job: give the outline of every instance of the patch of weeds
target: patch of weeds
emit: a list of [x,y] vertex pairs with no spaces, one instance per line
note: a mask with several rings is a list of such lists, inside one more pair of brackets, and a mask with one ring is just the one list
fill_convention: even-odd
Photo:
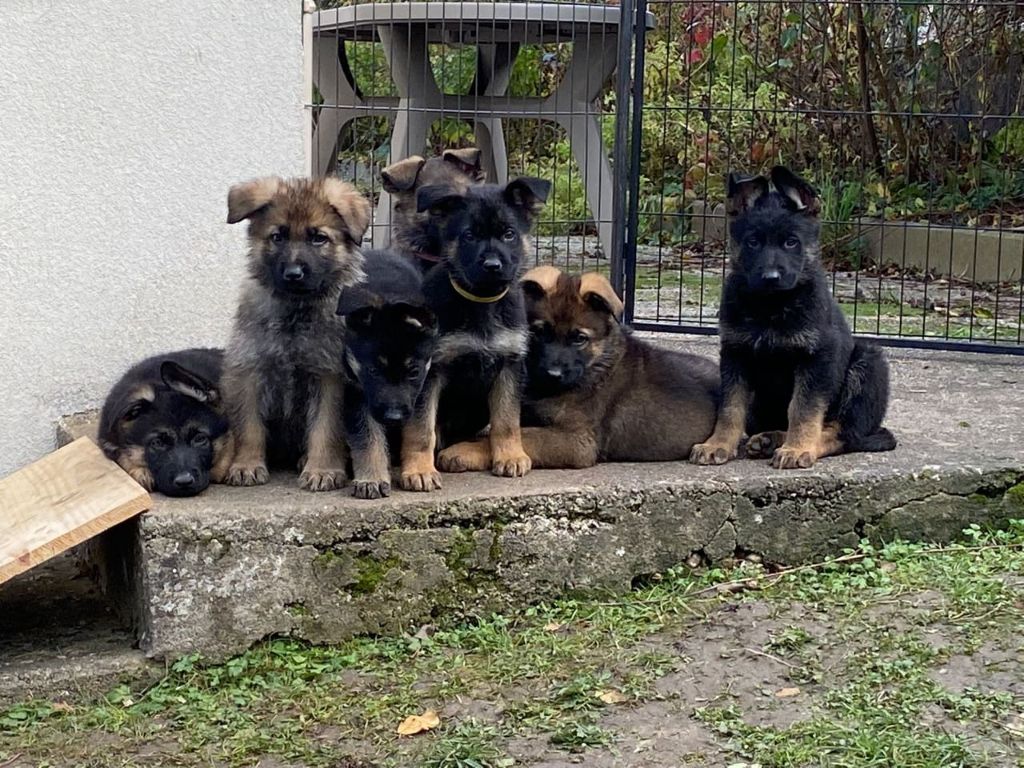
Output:
[[880,718],[867,720],[836,718],[831,715],[817,717],[796,723],[784,730],[747,725],[736,708],[722,709],[705,708],[696,710],[696,716],[730,741],[731,748],[745,759],[776,768],[800,768],[811,765],[826,766],[833,768],[891,768],[895,765],[905,768],[945,768],[978,764],[960,737],[923,727],[915,728],[897,719]]
[[418,764],[424,768],[504,768],[515,765],[515,760],[507,755],[496,743],[501,734],[495,726],[470,719],[460,723],[448,731],[440,735],[421,758]]
[[813,641],[813,637],[801,627],[795,625],[791,625],[776,633],[773,633],[765,647],[765,650],[781,656],[792,655]]
[[595,747],[609,744],[615,739],[612,733],[589,719],[585,719],[563,725],[553,732],[550,737],[550,742],[554,745],[564,748],[570,751],[581,751],[588,747]]
[[1014,698],[1010,693],[1002,691],[982,692],[967,687],[962,693],[955,693],[944,691],[937,691],[936,701],[950,716],[959,721],[976,720],[994,721],[1006,716],[1014,707],[1015,703]]

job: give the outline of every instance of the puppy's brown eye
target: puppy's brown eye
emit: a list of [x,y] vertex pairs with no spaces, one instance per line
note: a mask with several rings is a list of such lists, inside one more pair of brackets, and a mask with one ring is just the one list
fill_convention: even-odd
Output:
[[329,239],[326,235],[321,232],[314,232],[310,237],[310,243],[315,246],[322,246],[328,243]]
[[193,437],[191,442],[193,447],[200,448],[204,448],[209,445],[210,441],[208,436],[202,433],[198,433]]
[[515,240],[517,236],[516,231],[508,227],[503,233],[502,237],[503,241],[507,242],[511,242]]
[[800,241],[796,237],[790,236],[785,241],[783,246],[787,249],[795,249],[800,245]]
[[590,339],[587,334],[580,331],[574,331],[570,336],[570,341],[576,346],[583,347],[590,343]]
[[746,238],[746,245],[750,247],[756,247],[760,244],[760,240],[758,236],[753,235]]
[[280,244],[284,242],[284,235],[279,231],[275,231],[270,234],[270,242],[274,244]]
[[473,232],[468,230],[462,233],[461,237],[464,242],[470,243],[475,241],[475,236]]

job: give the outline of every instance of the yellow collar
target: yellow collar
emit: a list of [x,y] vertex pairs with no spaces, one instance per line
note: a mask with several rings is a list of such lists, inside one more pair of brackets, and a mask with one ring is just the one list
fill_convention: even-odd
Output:
[[477,296],[467,290],[458,284],[453,275],[449,274],[449,279],[452,287],[460,296],[470,301],[477,303],[489,304],[499,301],[508,294],[510,287],[507,287],[497,295],[488,297],[483,297]]

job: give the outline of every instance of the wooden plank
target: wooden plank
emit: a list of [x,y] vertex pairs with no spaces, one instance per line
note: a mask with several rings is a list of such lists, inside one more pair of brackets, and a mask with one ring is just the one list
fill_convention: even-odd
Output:
[[105,457],[97,445],[85,436],[0,481],[0,584],[41,563],[150,508],[151,501],[148,493],[116,464]]

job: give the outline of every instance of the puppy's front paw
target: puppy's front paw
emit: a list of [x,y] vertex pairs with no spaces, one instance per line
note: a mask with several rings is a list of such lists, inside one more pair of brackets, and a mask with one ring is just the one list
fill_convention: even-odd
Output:
[[782,431],[769,431],[756,434],[750,437],[746,445],[746,456],[749,458],[768,458],[772,456],[777,448],[778,448],[785,442],[786,432]]
[[391,493],[391,485],[389,480],[359,480],[357,479],[353,481],[353,497],[361,499],[375,499],[389,497]]
[[532,467],[532,461],[528,455],[524,452],[494,458],[492,466],[492,473],[497,476],[506,477],[521,477],[528,473]]
[[341,489],[346,484],[347,474],[343,468],[315,468],[305,467],[299,477],[299,486],[306,490],[320,492]]
[[225,481],[226,484],[234,486],[252,486],[261,485],[267,483],[269,479],[269,474],[266,466],[261,463],[235,463],[229,468]]
[[721,465],[735,458],[737,454],[736,446],[732,446],[722,443],[709,441],[701,444],[694,445],[691,451],[689,462],[700,465]]
[[402,472],[400,484],[403,489],[408,491],[423,492],[428,492],[441,489],[442,485],[439,473],[436,470],[431,472]]
[[147,491],[152,491],[154,487],[154,478],[148,468],[144,467],[136,467],[128,470],[128,474]]
[[802,447],[793,447],[784,445],[775,451],[770,462],[771,466],[782,469],[788,469],[809,468],[814,465],[816,458],[812,452]]
[[489,443],[484,439],[483,441],[472,441],[455,444],[441,451],[438,457],[437,463],[441,471],[454,473],[472,471],[485,471],[491,467],[491,455]]

